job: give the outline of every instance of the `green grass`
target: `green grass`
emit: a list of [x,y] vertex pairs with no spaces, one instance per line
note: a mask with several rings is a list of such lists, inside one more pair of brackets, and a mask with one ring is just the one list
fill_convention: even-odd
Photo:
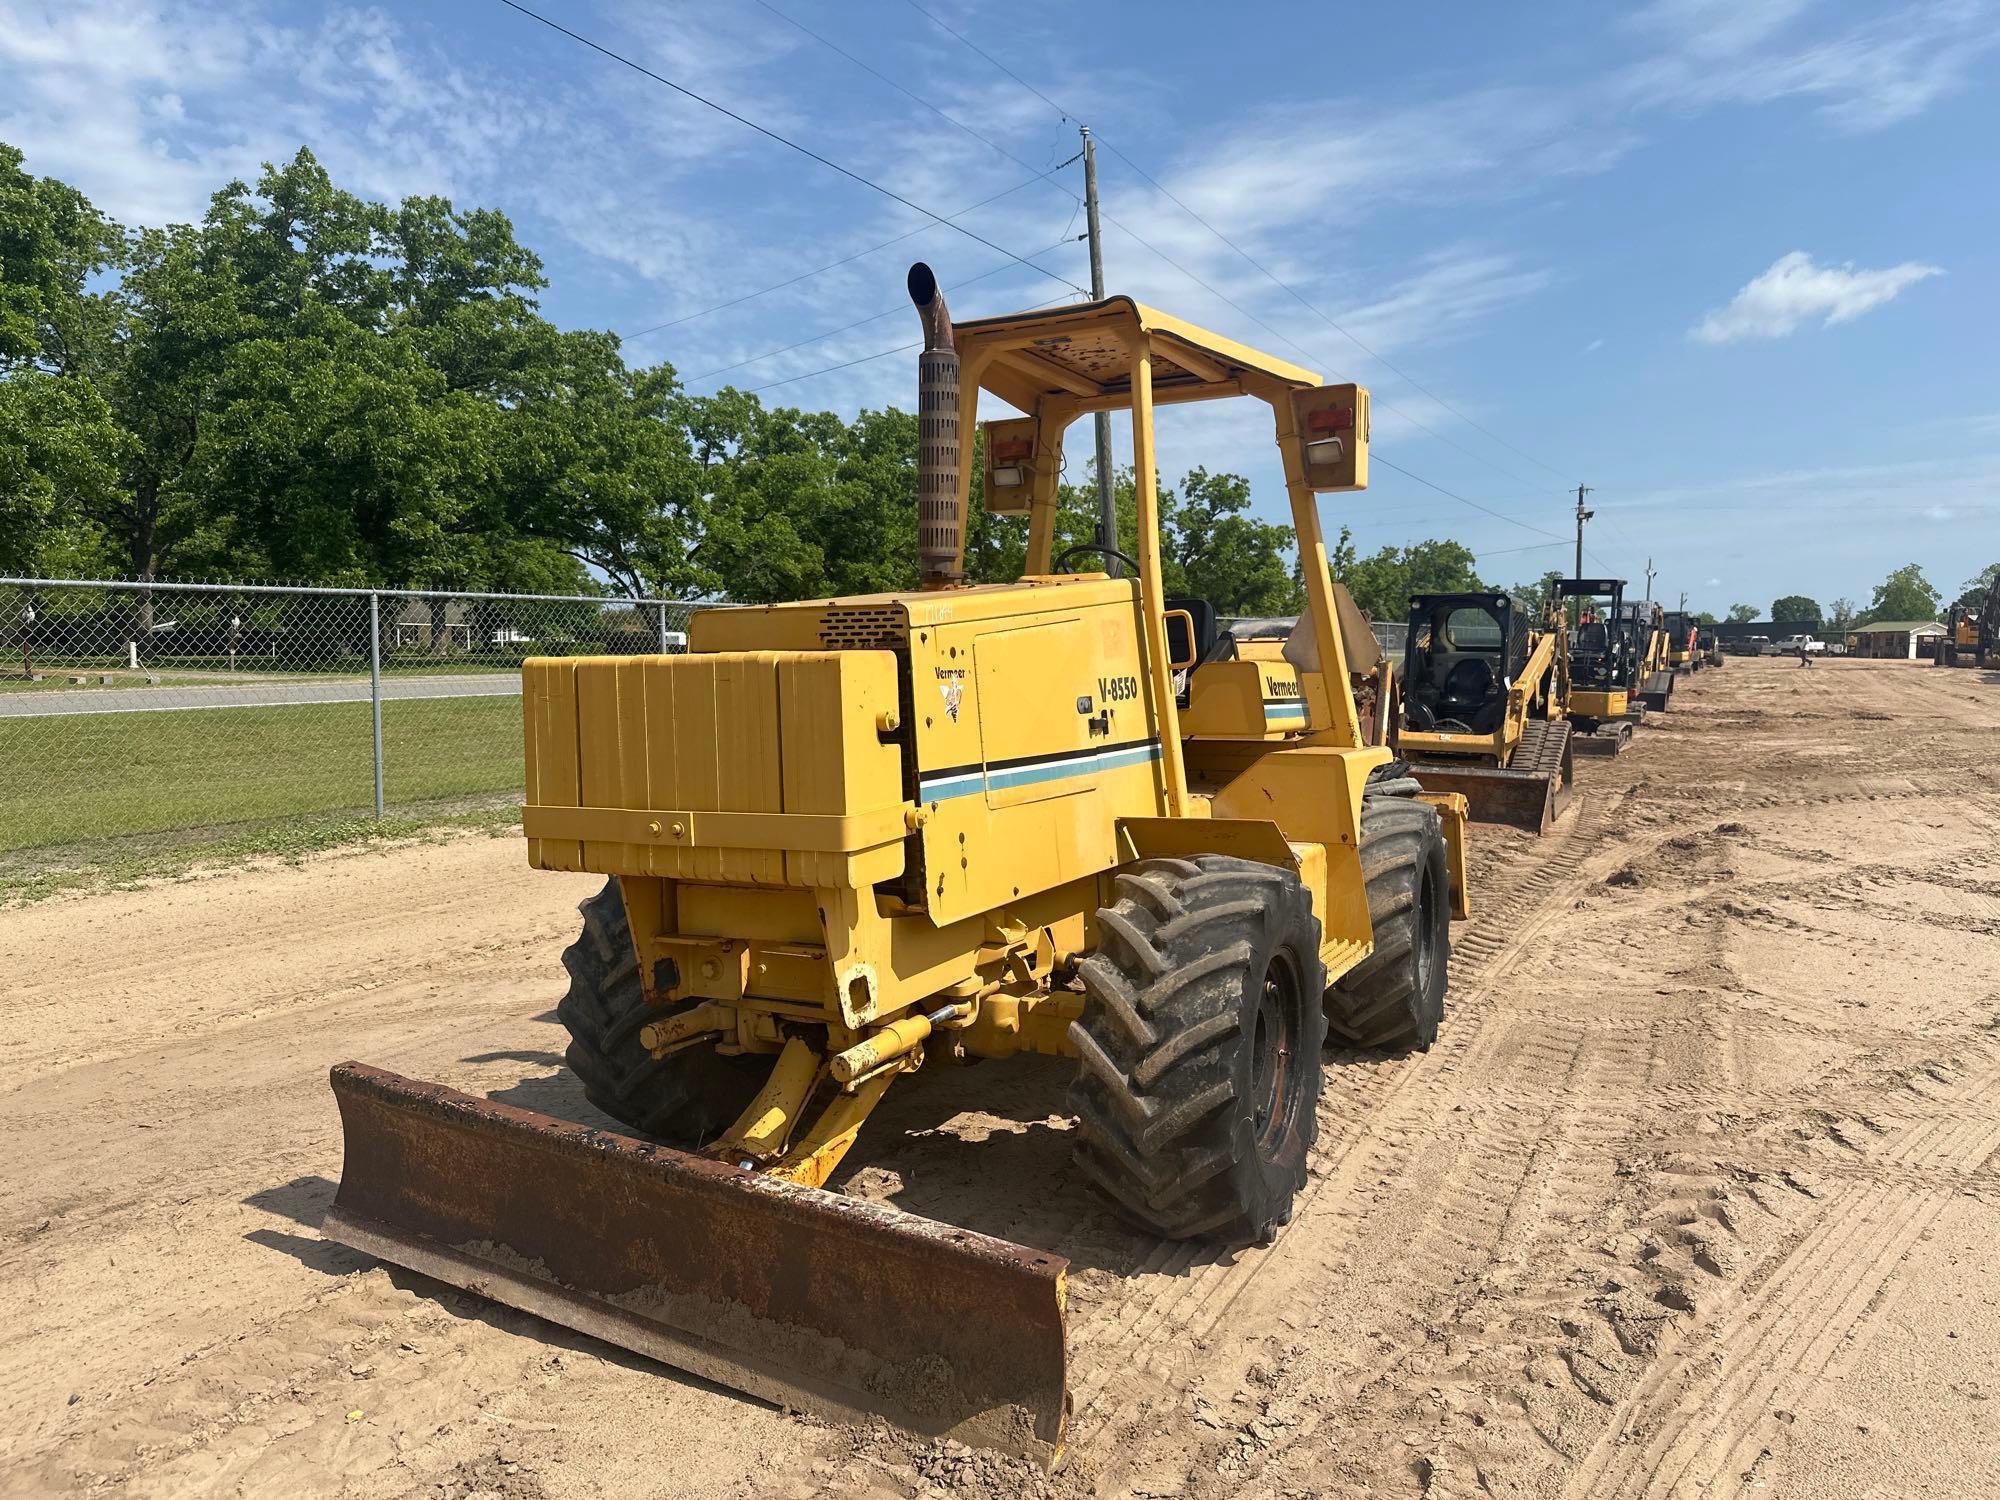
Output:
[[[101,691],[111,688],[146,688],[154,686],[221,685],[247,685],[255,680],[214,673],[188,674],[162,672],[149,674],[144,671],[135,674],[121,667],[116,669],[48,669],[39,683],[20,676],[18,667],[12,675],[0,675],[0,693]],[[68,680],[71,675],[86,675],[87,683],[75,684]],[[148,683],[148,675],[159,676],[159,684]],[[114,680],[107,684],[98,679],[107,674]]]
[[289,819],[263,826],[199,830],[107,840],[56,851],[41,849],[0,854],[0,908],[29,904],[61,893],[131,888],[141,882],[182,877],[200,870],[233,866],[261,858],[296,863],[311,854],[420,840],[435,841],[473,831],[506,837],[518,829],[518,812],[512,805],[455,811],[433,810],[384,818],[341,816]]
[[[276,820],[362,814],[373,808],[370,706],[364,703],[0,718],[0,852],[31,849],[69,850],[101,841],[203,829],[256,827]],[[387,802],[398,808],[460,804],[518,793],[523,781],[519,700],[507,697],[390,701],[383,704]]]

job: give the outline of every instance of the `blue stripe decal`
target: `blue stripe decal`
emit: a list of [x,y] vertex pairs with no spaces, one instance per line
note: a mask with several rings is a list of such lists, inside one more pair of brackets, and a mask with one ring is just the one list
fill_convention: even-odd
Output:
[[989,771],[977,771],[920,781],[921,801],[930,802],[1036,784],[1143,764],[1160,759],[1163,753],[1158,742],[1110,751],[1094,756],[1068,758]]
[[1306,706],[1302,703],[1280,703],[1267,701],[1265,705],[1265,715],[1268,720],[1296,718],[1302,720],[1306,717]]

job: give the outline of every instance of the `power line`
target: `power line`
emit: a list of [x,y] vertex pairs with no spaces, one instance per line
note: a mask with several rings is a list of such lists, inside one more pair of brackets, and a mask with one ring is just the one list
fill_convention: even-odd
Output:
[[973,42],[964,34],[949,25],[914,0],[905,0],[910,7],[934,25],[954,38],[1058,113],[1066,123],[1076,117],[1070,112],[1010,69],[1006,65]]
[[879,352],[750,388],[746,393],[753,394],[850,368],[894,355],[918,349],[923,342],[919,339]]
[[[919,339],[857,358],[749,388],[746,394],[752,394],[851,368],[895,355],[909,352],[920,347],[923,340]],[[1058,296],[1033,305],[1029,310],[1045,308],[1068,299]]]
[[[1174,269],[1307,358],[1317,363],[1328,363],[1248,310],[1106,211],[1101,211],[1116,227],[1160,258]],[[1400,412],[1404,419],[1430,436],[1519,483],[1532,487],[1532,482],[1460,443],[1408,412]],[[1383,412],[1396,412],[1398,408],[1385,401],[1377,403]],[[1129,165],[1129,159],[1116,152]]]
[[[935,226],[928,223],[884,241],[783,281],[621,337],[629,342],[711,315],[790,287],[930,231]],[[957,211],[948,217],[959,218],[1050,178],[1080,158],[1080,151],[1060,164]]]
[[1470,549],[1481,559],[1556,548],[1569,545],[1565,539],[1546,543],[1528,544],[1524,546],[1501,549],[1490,549],[1474,548]]
[[[1319,362],[1317,356],[1213,286],[1110,214],[1099,209],[1109,222],[1170,266],[1307,359]],[[1374,461],[1472,508],[1538,535],[1554,537],[1554,533],[1471,500],[1390,461],[1377,454]],[[1431,431],[1415,418],[1408,419],[1426,431]]]
[[[911,307],[907,300],[899,305],[835,329],[813,335],[788,345],[746,358],[729,365],[688,377],[689,383],[703,381],[856,329],[899,313],[907,313]],[[945,291],[956,291],[1015,268],[1011,261],[941,289]],[[1063,241],[1033,253],[1038,254],[1050,253],[1069,241]]]
[[1456,501],[1488,515],[1539,535],[1566,542],[1567,538],[1558,537],[1554,533],[1507,515],[1480,502],[1472,500],[1376,454],[1373,461]]
[[1082,292],[1083,288],[1054,272],[1047,272],[1024,257],[881,184],[641,64],[513,0],[500,0],[501,4],[642,75],[899,204],[921,214],[1013,260],[1037,270]]
[[[1561,478],[1561,472],[1524,452],[1451,405],[1380,354],[1301,295],[1156,180],[1107,139],[1102,143],[1133,171],[1272,282],[1349,341],[1448,412],[1529,461]],[[905,0],[910,7],[1044,103],[1066,121],[1075,115],[964,35],[913,0]],[[1128,227],[1113,218],[1111,222],[1185,276],[1275,336],[1284,340],[1309,358],[1317,358],[1263,322]],[[1413,416],[1404,413],[1407,420],[1431,436],[1499,470],[1520,483],[1529,484],[1527,480],[1464,447]],[[1385,401],[1383,409],[1391,409]]]
[[1110,141],[1102,143],[1128,167],[1265,277],[1348,341],[1441,407],[1503,447],[1550,473],[1563,477],[1562,472],[1534,457],[1456,408],[1358,337],[1276,275],[1209,221],[1155,179]]
[[[1036,264],[1031,257],[1024,257],[964,227],[916,202],[813,150],[727,107],[707,98],[691,89],[662,75],[626,56],[520,4],[518,0],[501,0],[501,3],[521,14],[612,60],[617,62],[666,87],[733,120],[742,125],[846,177],[883,195],[900,204],[924,215],[938,224],[953,229],[971,239],[1007,257],[1009,262],[1024,265],[1051,279],[1055,279],[1070,287],[1081,295],[1088,295],[1083,288],[1058,273],[1052,272]],[[923,99],[873,68],[857,59],[838,46],[796,22],[773,6],[765,3],[765,8],[820,42],[883,81],[889,84],[959,128],[965,131],[997,151],[1019,162],[1020,159],[1007,150]],[[1069,112],[1015,74],[997,59],[980,48],[961,33],[948,25],[913,0],[905,0],[911,7],[941,29],[952,35],[964,45],[1054,109],[1066,120],[1070,117]],[[1134,231],[1119,223],[1115,218],[1111,221],[1122,230],[1192,280],[1254,322],[1311,358],[1313,357],[1299,345],[1268,325],[1189,270],[1148,242]],[[1462,504],[1498,519],[1540,535],[1550,536],[1554,534],[1516,519],[1457,493],[1387,460],[1378,458],[1379,462],[1416,482],[1424,485]],[[829,373],[896,353],[905,352],[914,345],[906,344],[894,349],[827,367],[822,370],[780,380],[752,389],[764,390],[812,377],[817,374]],[[1222,239],[1247,260],[1252,259],[1235,246],[1198,215],[1192,215],[1213,233]],[[1154,181],[1121,152],[1116,152],[1122,160],[1136,172],[1150,182]],[[1288,292],[1292,291],[1259,264],[1257,268]],[[1441,436],[1412,416],[1409,420],[1426,431],[1432,431],[1432,436]],[[1331,319],[1325,319],[1329,324],[1345,334]],[[1167,191],[1154,182],[1154,186],[1163,193]],[[875,321],[876,318],[862,320],[863,323]],[[1045,254],[1049,251],[1038,251],[1034,254]],[[710,373],[727,373],[723,370]],[[1252,265],[1258,265],[1255,261],[1251,260]],[[1174,196],[1167,192],[1169,199]],[[732,369],[739,366],[726,367]],[[1326,315],[1319,314],[1324,319]],[[659,325],[663,327],[672,325]]]
[[811,29],[766,0],[755,0],[761,7],[870,75],[887,85],[946,122],[1019,165],[1034,170],[1032,165],[992,139],[819,33]]

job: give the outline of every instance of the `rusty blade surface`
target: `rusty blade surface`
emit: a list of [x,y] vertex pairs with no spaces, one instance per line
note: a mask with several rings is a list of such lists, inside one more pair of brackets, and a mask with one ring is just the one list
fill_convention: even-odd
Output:
[[1410,771],[1427,793],[1461,793],[1467,798],[1469,817],[1475,822],[1519,827],[1535,833],[1547,833],[1568,802],[1568,787],[1553,773],[1520,771],[1487,766],[1428,764],[1414,764]]
[[1066,1259],[631,1138],[466,1095],[357,1063],[341,1063],[330,1073],[344,1127],[344,1174],[322,1232],[339,1242],[784,1406],[840,1417],[880,1413],[901,1426],[1053,1462],[1060,1456],[1066,1415],[1064,1320]]

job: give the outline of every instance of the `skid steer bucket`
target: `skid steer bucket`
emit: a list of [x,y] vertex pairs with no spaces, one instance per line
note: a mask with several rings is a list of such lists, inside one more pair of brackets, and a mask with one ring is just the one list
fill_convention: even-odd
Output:
[[1471,821],[1511,826],[1546,834],[1569,803],[1569,782],[1559,773],[1496,768],[1491,766],[1427,764],[1413,764],[1411,772],[1427,793],[1458,793],[1465,796]]
[[1565,721],[1532,720],[1525,725],[1505,768],[1467,760],[1414,762],[1412,772],[1427,793],[1460,793],[1466,797],[1472,821],[1518,827],[1537,833],[1547,833],[1569,804],[1574,779],[1572,727]]
[[331,1073],[344,1128],[344,1174],[322,1232],[336,1241],[786,1407],[844,1418],[878,1413],[911,1430],[1014,1452],[1051,1464],[1060,1456],[1066,1419],[1063,1258],[624,1136],[480,1099],[360,1064],[341,1063]]

